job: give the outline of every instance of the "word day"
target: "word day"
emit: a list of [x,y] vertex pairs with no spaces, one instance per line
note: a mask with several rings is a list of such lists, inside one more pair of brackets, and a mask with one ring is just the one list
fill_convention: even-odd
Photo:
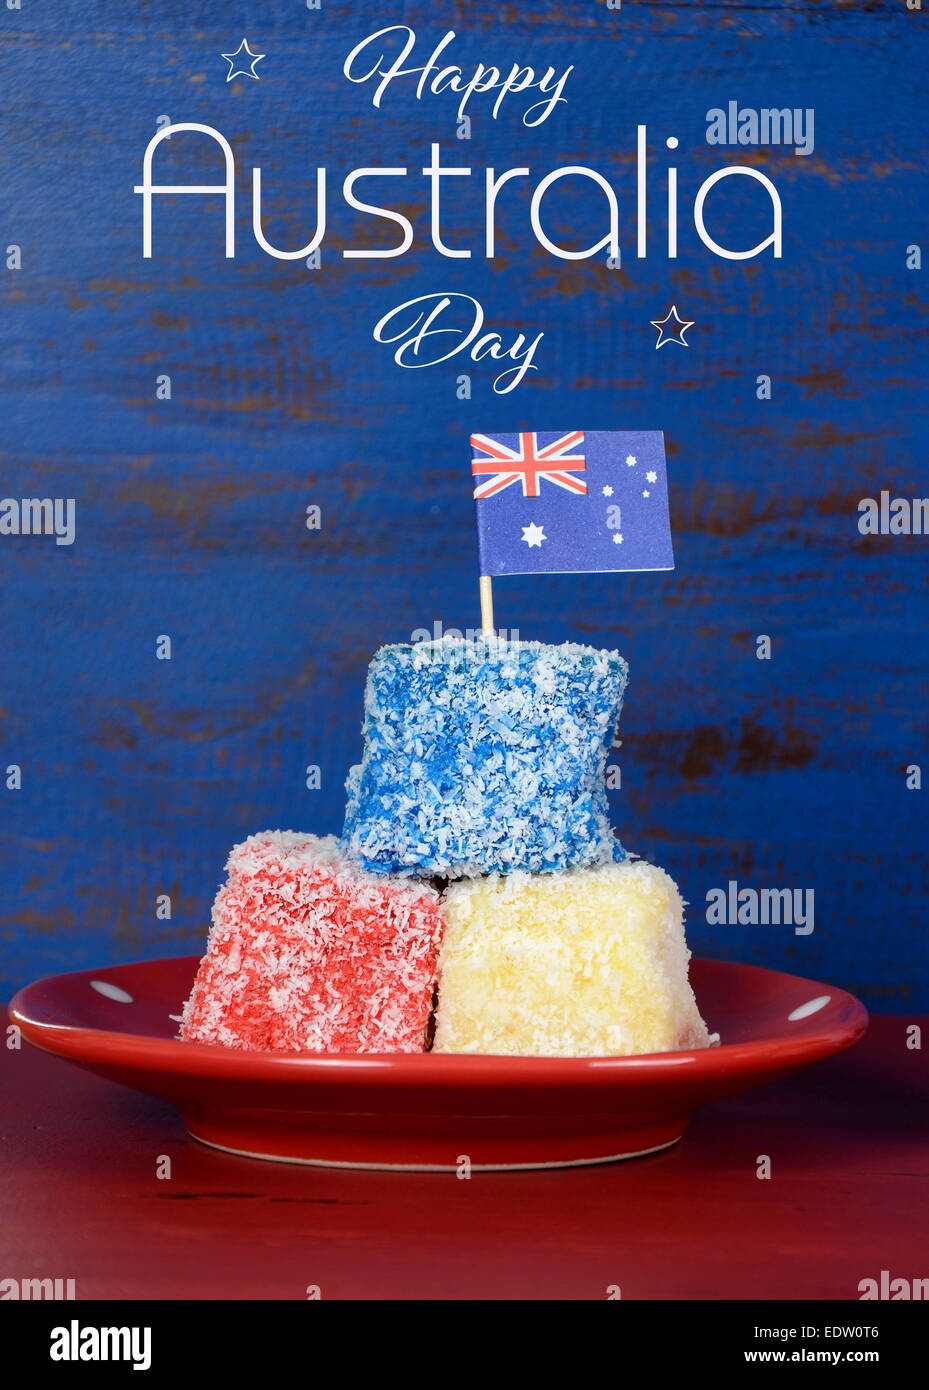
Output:
[[509,359],[514,364],[501,372],[492,382],[495,394],[507,394],[522,382],[527,372],[537,370],[533,356],[544,335],[541,331],[530,341],[520,332],[508,347],[497,332],[481,333],[485,320],[484,310],[479,301],[468,295],[450,292],[419,296],[388,311],[375,325],[372,335],[377,343],[397,344],[393,359],[398,366],[410,369],[434,366],[466,351],[472,361]]
[[[442,258],[469,259],[475,253],[471,246],[449,243],[449,234],[443,222],[443,193],[449,180],[473,180],[483,174],[482,207],[478,225],[483,257],[492,260],[496,254],[496,208],[503,189],[514,181],[534,178],[528,165],[499,170],[443,163],[439,142],[432,142],[429,163],[412,171],[405,165],[366,166],[352,169],[341,180],[342,201],[353,211],[389,224],[390,243],[378,246],[346,246],[341,252],[345,260],[386,259],[401,257],[414,245],[414,228],[410,219],[396,208],[359,197],[359,183],[426,179],[431,245]],[[620,204],[615,188],[602,172],[579,163],[555,167],[533,184],[529,208],[529,223],[533,239],[555,258],[581,261],[606,253],[615,264],[620,264]],[[133,190],[142,197],[142,256],[152,258],[152,204],[154,196],[179,194],[223,197],[225,214],[225,257],[236,258],[235,198],[236,194],[236,165],[232,148],[225,136],[214,127],[193,121],[162,126],[149,142],[143,155],[142,182]],[[770,247],[774,258],[782,257],[782,206],[775,184],[760,170],[745,166],[726,166],[706,177],[693,197],[692,216],[698,238],[713,255],[733,261],[752,259]],[[724,246],[708,232],[704,208],[712,189],[731,179],[756,181],[767,192],[771,232],[754,246],[740,249]],[[556,185],[566,180],[584,180],[595,189],[603,207],[595,241],[581,248],[559,245],[543,227],[543,203]],[[224,180],[210,184],[153,183],[153,158],[162,141],[189,133],[213,139],[223,154]],[[307,260],[321,249],[326,235],[328,212],[328,169],[323,165],[316,168],[315,225],[305,244],[288,248],[273,245],[264,231],[262,211],[263,176],[261,166],[252,168],[252,230],[257,243],[268,256],[285,261]],[[647,127],[638,125],[634,215],[637,259],[647,259],[649,242],[648,202],[649,190]],[[669,259],[677,258],[680,228],[677,166],[669,166],[665,175],[666,253]],[[670,136],[666,142],[669,149],[677,148],[678,140]],[[406,202],[410,196],[404,185],[397,193]]]

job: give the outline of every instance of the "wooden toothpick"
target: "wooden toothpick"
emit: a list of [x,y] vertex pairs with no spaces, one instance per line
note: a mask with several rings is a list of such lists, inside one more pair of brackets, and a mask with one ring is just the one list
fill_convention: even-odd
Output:
[[495,636],[493,606],[492,581],[491,577],[482,575],[479,580],[482,632],[483,636]]

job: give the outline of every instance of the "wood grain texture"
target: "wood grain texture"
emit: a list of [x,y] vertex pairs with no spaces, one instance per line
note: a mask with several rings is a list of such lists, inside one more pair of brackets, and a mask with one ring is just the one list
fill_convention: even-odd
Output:
[[[907,1017],[877,1017],[868,1036],[852,1050],[759,1091],[708,1107],[696,1117],[680,1143],[660,1154],[619,1164],[523,1173],[429,1174],[312,1169],[239,1158],[196,1144],[167,1105],[81,1071],[29,1047],[5,1056],[1,1076],[7,1114],[2,1141],[6,1200],[1,1252],[6,1275],[74,1277],[77,1299],[304,1299],[309,1284],[331,1299],[606,1299],[608,1286],[620,1285],[623,1299],[857,1300],[862,1278],[922,1277],[927,1236],[925,1114],[927,1087],[923,1054],[906,1048]],[[772,1181],[755,1177],[759,1153],[772,1159]],[[171,1178],[156,1178],[160,1155],[171,1159]]]
[[[339,830],[346,768],[357,757],[364,667],[374,647],[423,627],[480,624],[466,438],[473,428],[664,428],[678,568],[669,574],[501,580],[495,587],[497,622],[528,637],[618,646],[631,664],[614,820],[626,845],[671,870],[689,901],[693,949],[836,980],[877,1008],[927,1007],[925,793],[905,789],[906,765],[926,766],[928,537],[860,538],[855,507],[864,494],[926,495],[926,272],[905,269],[906,246],[929,243],[925,146],[927,15],[896,3],[854,4],[460,5],[303,6],[136,3],[89,1],[0,10],[0,242],[23,246],[22,271],[0,270],[0,495],[75,497],[78,539],[70,549],[40,537],[0,538],[0,765],[22,764],[23,790],[0,792],[2,974],[9,990],[40,973],[198,947],[228,847],[262,827]],[[587,163],[616,182],[623,268],[553,259],[531,240],[525,188],[500,199],[497,261],[481,258],[481,179],[446,193],[448,243],[476,249],[471,261],[446,261],[429,246],[424,181],[412,173],[394,202],[416,220],[416,247],[397,263],[344,262],[340,250],[374,234],[336,196],[345,171],[377,162],[422,167],[432,142],[476,169]],[[471,142],[456,141],[451,105],[391,89],[380,112],[339,74],[346,51],[369,31],[395,21],[435,39],[454,27],[458,62],[574,63],[566,107],[535,131],[476,107]],[[474,294],[500,331],[545,331],[535,376],[510,396],[493,396],[487,369],[474,368],[472,400],[456,399],[457,365],[402,372],[372,339],[373,322],[403,299],[440,290]],[[220,206],[198,199],[155,200],[155,259],[143,262],[136,181],[159,115],[221,128],[238,159],[238,257],[222,259]],[[774,179],[784,204],[785,257],[723,263],[700,246],[686,212],[700,183],[717,167],[747,161]],[[816,108],[815,153],[709,147],[704,113],[727,103]],[[816,888],[816,932],[705,923],[704,894],[732,877],[744,885]],[[250,170],[264,169],[268,235],[279,245],[301,245],[315,221],[314,169],[327,165],[334,193],[321,270],[272,261],[256,247],[249,228]],[[601,204],[568,186],[550,201],[550,233],[584,245]],[[218,150],[177,139],[159,149],[156,178],[218,176]],[[635,126],[650,128],[650,253],[635,260]],[[682,220],[678,261],[663,254],[665,136],[676,135]],[[759,204],[734,192],[709,220],[734,247],[758,241]],[[655,349],[650,321],[674,303],[696,324],[689,349]],[[261,83],[223,80],[242,29],[265,58]],[[755,660],[756,634],[772,635],[773,661]],[[305,531],[309,502],[323,507],[323,531]],[[172,375],[172,400],[155,401],[155,377]],[[772,376],[773,400],[755,400],[757,374]],[[155,661],[155,638],[172,636],[173,660]],[[155,920],[159,893],[172,894],[172,921]],[[308,763],[321,765],[322,790],[304,789]]]

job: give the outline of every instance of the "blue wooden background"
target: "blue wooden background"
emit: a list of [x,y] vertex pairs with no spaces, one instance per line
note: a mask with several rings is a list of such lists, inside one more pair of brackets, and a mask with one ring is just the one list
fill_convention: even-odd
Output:
[[[906,765],[927,763],[927,538],[858,536],[856,502],[867,494],[926,494],[926,272],[906,269],[906,246],[929,247],[925,142],[927,16],[896,0],[865,4],[510,4],[241,4],[23,0],[19,12],[0,7],[0,242],[22,246],[22,270],[0,270],[0,495],[75,497],[78,539],[70,549],[39,537],[1,537],[0,765],[21,764],[22,790],[0,789],[2,975],[9,990],[42,973],[200,948],[228,847],[260,827],[339,830],[346,768],[358,755],[363,674],[372,649],[422,626],[476,624],[478,612],[467,434],[474,428],[662,428],[667,434],[677,569],[672,573],[498,580],[498,622],[528,637],[618,646],[631,664],[614,819],[626,844],[671,869],[691,904],[689,932],[695,951],[806,972],[854,989],[875,1009],[926,1008],[926,792],[905,788]],[[475,248],[471,262],[443,260],[429,245],[424,181],[412,176],[395,200],[417,223],[417,246],[398,262],[344,262],[340,248],[376,231],[340,203],[343,173],[369,163],[423,165],[436,138],[448,162],[484,166],[591,164],[620,191],[623,269],[552,259],[530,238],[527,194],[515,183],[501,200],[499,259],[482,259],[482,176],[447,183],[448,241]],[[451,101],[392,87],[380,111],[340,74],[345,54],[363,35],[394,21],[415,26],[421,48],[454,27],[458,63],[575,64],[560,112],[534,131],[520,126],[517,99],[494,121],[476,100],[471,142],[457,141]],[[503,333],[545,331],[533,379],[508,396],[493,396],[487,366],[472,369],[472,399],[457,399],[458,364],[404,372],[372,338],[373,322],[401,300],[449,288],[476,295]],[[143,150],[160,116],[218,126],[237,153],[238,257],[223,259],[219,202],[155,199],[155,259],[142,261],[139,182]],[[785,208],[784,258],[725,263],[699,244],[686,208],[713,169],[747,160],[775,180]],[[705,143],[706,110],[727,104],[814,107],[816,151],[714,149]],[[708,926],[704,894],[733,878],[743,886],[815,888],[816,931],[802,938],[782,926]],[[268,234],[282,246],[301,246],[314,226],[316,165],[331,170],[330,230],[319,271],[267,258],[250,234],[250,168],[264,169]],[[714,194],[709,220],[736,247],[765,236],[764,203],[734,189]],[[194,137],[160,146],[155,180],[219,178],[218,150]],[[546,206],[554,232],[583,246],[600,205],[566,183]],[[635,124],[651,132],[650,256],[635,260]],[[682,215],[679,260],[663,254],[665,139],[676,134]],[[673,304],[694,322],[689,347],[655,348],[651,323]],[[244,34],[264,58],[257,81],[225,82],[225,62]],[[756,661],[755,636],[772,636],[773,660]],[[321,533],[304,527],[309,502],[323,509]],[[171,374],[172,400],[155,401],[158,374]],[[173,659],[155,660],[157,635],[172,636]],[[156,920],[156,896],[171,894],[172,920]],[[758,374],[772,376],[772,401],[756,400]],[[305,789],[306,765],[321,766],[322,788]]]

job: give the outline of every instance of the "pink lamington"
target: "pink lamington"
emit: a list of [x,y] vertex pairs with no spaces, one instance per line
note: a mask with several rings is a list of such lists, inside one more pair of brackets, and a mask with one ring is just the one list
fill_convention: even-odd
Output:
[[337,840],[278,830],[253,835],[229,854],[227,880],[216,897],[207,948],[180,1021],[183,1040],[254,1050],[361,1053],[424,1052],[444,923],[438,894],[428,885],[371,874],[351,864]]

